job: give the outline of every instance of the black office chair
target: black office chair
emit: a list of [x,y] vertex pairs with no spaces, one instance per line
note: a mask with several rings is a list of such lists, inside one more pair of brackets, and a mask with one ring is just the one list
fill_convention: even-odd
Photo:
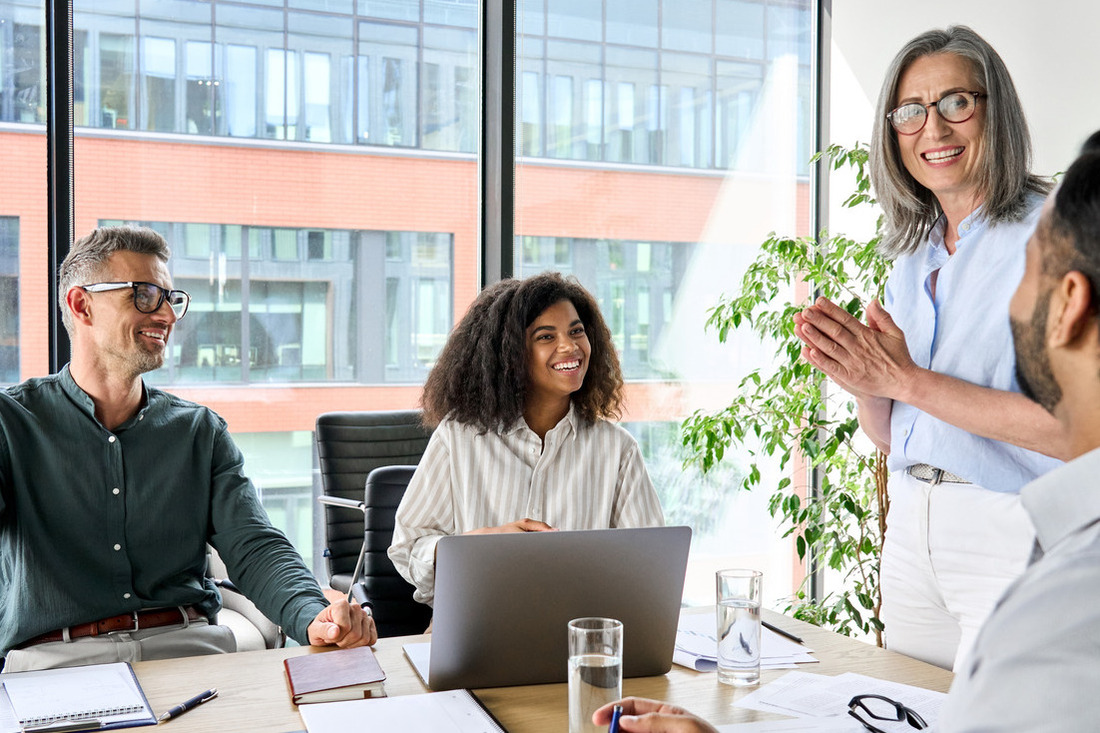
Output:
[[362,547],[352,577],[350,596],[356,601],[371,608],[380,637],[423,633],[431,620],[432,608],[413,600],[413,587],[399,574],[388,556],[387,551],[392,541],[396,512],[407,486],[415,471],[416,466],[384,466],[371,471],[366,481],[363,501],[354,503],[333,497],[323,497],[319,500],[326,505],[356,509],[362,512],[365,527]]
[[[427,445],[431,431],[421,425],[419,410],[393,411],[331,412],[318,416],[315,433],[324,496],[319,499],[325,506],[325,527],[326,547],[324,553],[332,588],[350,594],[356,564],[362,554],[365,536],[364,513],[367,504],[364,492],[367,477],[373,469],[391,465],[410,465],[418,463]],[[389,612],[381,609],[377,601],[373,600],[377,624],[379,614],[388,618]],[[400,500],[399,494],[390,511],[391,516]],[[358,513],[340,507],[359,509]],[[392,534],[392,518],[388,529]],[[413,633],[424,631],[422,626]]]

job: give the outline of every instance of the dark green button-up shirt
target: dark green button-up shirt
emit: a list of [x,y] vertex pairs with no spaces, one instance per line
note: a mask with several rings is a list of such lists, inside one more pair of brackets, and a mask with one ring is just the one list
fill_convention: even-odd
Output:
[[270,618],[280,624],[292,638],[308,644],[307,626],[327,604],[320,588],[287,538],[270,524],[251,482],[243,475],[243,457],[229,436],[225,422],[211,410],[145,385],[145,406],[132,419],[110,432],[95,419],[92,399],[77,386],[66,366],[59,374],[30,380],[0,393],[0,652],[47,631],[145,608],[193,605],[212,617],[221,607],[219,592],[205,576],[206,544],[214,545],[227,565],[230,579]]

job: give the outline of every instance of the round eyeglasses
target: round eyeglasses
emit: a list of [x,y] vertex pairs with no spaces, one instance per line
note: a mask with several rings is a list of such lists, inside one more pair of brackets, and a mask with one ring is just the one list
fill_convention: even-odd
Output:
[[958,124],[969,120],[975,113],[978,99],[987,95],[981,92],[970,91],[968,92],[953,92],[932,103],[925,104],[916,102],[904,104],[889,112],[886,117],[897,132],[904,135],[912,135],[922,131],[928,119],[928,108],[935,107],[942,119],[953,124]]
[[129,281],[131,282],[112,282],[96,283],[79,286],[84,291],[94,293],[133,288],[133,304],[139,312],[149,314],[155,313],[166,300],[178,320],[182,319],[187,312],[191,298],[187,292],[180,290],[167,290],[153,283]]

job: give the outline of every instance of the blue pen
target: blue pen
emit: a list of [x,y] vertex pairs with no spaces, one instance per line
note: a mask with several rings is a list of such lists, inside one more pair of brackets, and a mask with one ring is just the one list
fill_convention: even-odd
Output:
[[612,716],[608,730],[608,733],[619,733],[619,720],[622,713],[622,705],[615,705],[612,712]]

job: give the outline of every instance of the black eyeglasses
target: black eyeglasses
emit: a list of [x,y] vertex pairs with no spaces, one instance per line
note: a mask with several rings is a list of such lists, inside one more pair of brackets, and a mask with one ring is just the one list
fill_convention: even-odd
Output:
[[867,694],[855,696],[850,700],[848,714],[856,719],[869,731],[873,733],[887,733],[874,725],[867,719],[883,722],[907,722],[913,729],[925,729],[929,726],[920,715],[910,708],[889,698],[879,695]]
[[912,135],[921,131],[927,122],[928,108],[935,107],[942,118],[949,123],[958,124],[969,120],[975,113],[978,99],[987,95],[978,91],[956,92],[946,95],[938,101],[927,104],[915,102],[904,104],[889,112],[886,116],[898,134]]
[[79,286],[84,291],[94,293],[132,288],[134,306],[140,312],[148,314],[155,313],[166,300],[178,320],[183,318],[188,309],[191,297],[187,292],[180,290],[166,290],[152,282],[114,282],[96,283]]

